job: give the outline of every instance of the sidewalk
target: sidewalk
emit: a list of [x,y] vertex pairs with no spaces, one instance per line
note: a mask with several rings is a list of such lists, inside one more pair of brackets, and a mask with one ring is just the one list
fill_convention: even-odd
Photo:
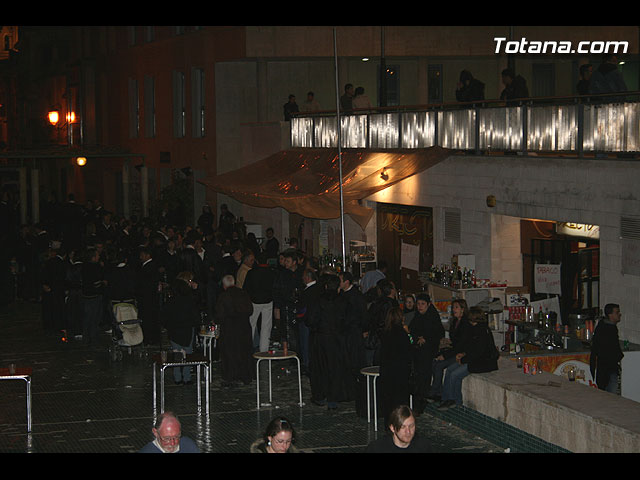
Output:
[[[19,367],[32,367],[32,434],[27,434],[25,382],[0,381],[0,453],[133,453],[152,439],[153,407],[152,365],[150,361],[126,356],[121,362],[110,361],[108,351],[110,335],[103,335],[104,348],[88,349],[73,341],[63,343],[59,336],[47,336],[41,331],[40,305],[17,301],[0,314],[0,368],[14,362]],[[226,388],[221,386],[218,364],[214,363],[210,388],[210,416],[206,417],[203,398],[202,414],[197,413],[196,385],[175,386],[169,371],[166,375],[166,410],[175,411],[183,425],[183,434],[194,439],[203,453],[245,453],[273,416],[288,416],[297,432],[297,446],[305,452],[362,453],[368,443],[384,433],[380,424],[378,433],[374,431],[373,424],[355,414],[354,402],[340,404],[337,410],[329,411],[310,402],[309,378],[302,376],[304,407],[298,407],[298,388],[295,362],[291,361],[290,374],[286,374],[283,362],[273,362],[273,406],[256,409],[256,384]],[[503,449],[464,431],[427,411],[417,419],[417,430],[430,440],[435,452],[474,453],[504,452]],[[261,391],[261,402],[267,401],[266,386]]]

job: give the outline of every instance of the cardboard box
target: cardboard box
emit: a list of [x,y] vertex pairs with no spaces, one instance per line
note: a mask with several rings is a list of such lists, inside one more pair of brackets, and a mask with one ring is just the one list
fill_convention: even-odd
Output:
[[475,270],[475,255],[471,254],[456,254],[458,255],[453,255],[452,260],[452,264],[458,266],[462,269],[467,268],[467,270]]

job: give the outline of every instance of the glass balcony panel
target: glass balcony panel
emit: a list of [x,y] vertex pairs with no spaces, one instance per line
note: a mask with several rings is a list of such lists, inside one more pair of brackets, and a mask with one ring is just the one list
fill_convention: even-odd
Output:
[[369,118],[369,148],[375,149],[394,148],[399,148],[399,113],[385,113],[383,114],[371,114]]
[[402,119],[401,123],[402,127],[402,148],[427,148],[435,145],[435,128],[436,112],[407,112],[402,114]]
[[464,149],[475,149],[475,132],[476,112],[472,109],[465,110],[443,111],[438,112],[438,133],[439,145],[445,148]]

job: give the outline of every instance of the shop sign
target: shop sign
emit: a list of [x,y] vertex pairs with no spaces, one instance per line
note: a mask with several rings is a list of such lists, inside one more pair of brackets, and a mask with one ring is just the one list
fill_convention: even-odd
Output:
[[594,225],[582,224],[570,222],[558,222],[556,225],[556,233],[565,235],[583,237],[595,239],[599,239],[599,225]]
[[535,292],[537,293],[556,294],[561,295],[561,265],[557,264],[535,264]]

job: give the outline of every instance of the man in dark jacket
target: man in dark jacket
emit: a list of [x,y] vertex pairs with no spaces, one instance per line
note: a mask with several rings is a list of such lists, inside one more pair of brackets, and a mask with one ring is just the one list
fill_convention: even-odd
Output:
[[604,311],[606,317],[599,321],[595,329],[592,343],[590,359],[590,370],[598,388],[613,393],[617,393],[618,381],[618,374],[619,364],[624,355],[620,347],[617,325],[621,319],[621,315],[619,305],[611,303],[606,305]]
[[526,81],[521,75],[516,75],[511,69],[507,68],[502,71],[502,81],[505,87],[501,94],[500,99],[503,100],[513,100],[529,98],[529,93]]
[[484,83],[473,77],[473,75],[467,70],[463,70],[460,75],[460,79],[456,91],[456,99],[460,102],[470,102],[484,100],[484,90],[485,86]]
[[297,257],[294,251],[290,250],[284,252],[284,269],[279,270],[274,284],[273,293],[274,318],[280,337],[280,342],[287,342],[287,349],[295,351],[298,347],[298,333],[296,313],[296,306],[298,299],[298,293],[304,286],[296,274],[297,266]]
[[363,335],[366,326],[367,304],[366,298],[359,288],[353,284],[353,275],[349,272],[343,272],[339,274],[341,281],[341,294],[346,300],[346,327],[345,337],[350,363],[350,367],[355,376],[359,375],[360,369],[365,366]]
[[50,251],[50,257],[43,263],[42,274],[42,314],[43,326],[46,333],[52,334],[67,328],[65,318],[65,289],[66,265],[60,245],[60,242],[52,242],[53,247]]
[[416,312],[412,321],[410,331],[415,343],[414,360],[415,387],[414,392],[414,413],[420,414],[424,409],[432,380],[432,369],[433,361],[438,352],[441,338],[445,337],[445,331],[439,314],[427,293],[421,293],[416,296]]
[[83,322],[83,343],[86,345],[95,345],[98,340],[98,328],[102,324],[104,311],[104,299],[105,285],[104,268],[100,263],[99,252],[94,248],[87,248],[82,266],[82,302],[84,307]]
[[139,271],[138,276],[136,292],[136,299],[138,307],[138,315],[142,322],[145,343],[152,345],[159,345],[161,341],[161,330],[159,318],[160,299],[158,291],[158,286],[160,279],[157,262],[152,258],[152,252],[149,248],[145,247],[140,250],[140,260],[142,264]]
[[[616,54],[606,54],[603,62],[591,76],[589,87],[590,93],[595,94],[614,93],[627,91],[627,87],[622,75],[617,66],[618,60]],[[599,97],[599,101],[606,102],[624,101],[623,96]]]

